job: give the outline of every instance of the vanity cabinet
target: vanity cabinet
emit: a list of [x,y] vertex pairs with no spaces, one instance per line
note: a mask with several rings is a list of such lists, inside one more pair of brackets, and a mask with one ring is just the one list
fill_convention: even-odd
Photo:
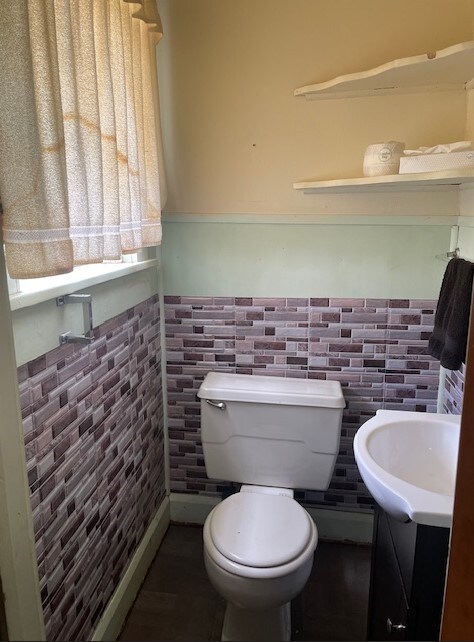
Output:
[[368,623],[368,640],[435,640],[439,638],[450,530],[446,528],[418,525],[413,522],[404,523],[396,521],[377,506],[375,513]]

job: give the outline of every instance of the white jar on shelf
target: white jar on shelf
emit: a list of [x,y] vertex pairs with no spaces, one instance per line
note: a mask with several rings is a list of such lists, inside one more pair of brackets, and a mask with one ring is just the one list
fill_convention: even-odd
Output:
[[385,142],[372,144],[367,147],[364,157],[363,166],[363,174],[368,177],[384,175],[399,174],[400,159],[405,148],[405,143],[394,141]]

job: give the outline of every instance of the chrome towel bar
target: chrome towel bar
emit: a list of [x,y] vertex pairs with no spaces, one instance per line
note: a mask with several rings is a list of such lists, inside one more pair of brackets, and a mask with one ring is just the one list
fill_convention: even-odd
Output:
[[64,295],[56,298],[56,305],[59,307],[69,304],[78,303],[82,304],[83,312],[84,334],[80,335],[76,335],[71,332],[66,332],[59,335],[59,342],[61,346],[67,343],[91,343],[94,339],[92,331],[93,327],[92,306],[92,296],[89,294],[72,294],[70,295]]

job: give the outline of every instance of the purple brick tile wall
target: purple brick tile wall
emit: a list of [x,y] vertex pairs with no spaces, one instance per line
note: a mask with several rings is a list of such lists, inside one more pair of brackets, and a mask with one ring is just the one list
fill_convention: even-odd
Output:
[[347,406],[344,413],[340,451],[330,488],[326,492],[298,491],[297,497],[305,504],[333,506],[355,510],[370,508],[373,502],[359,476],[353,454],[352,443],[357,428],[380,408],[425,411],[436,411],[439,363],[427,355],[427,341],[432,329],[436,301],[415,300],[197,297],[169,296],[165,298],[171,481],[173,491],[217,495],[228,488],[228,482],[207,479],[200,440],[200,406],[195,393],[209,370],[247,374],[260,374],[289,377],[336,380],[341,382]]
[[459,371],[448,371],[445,381],[444,400],[443,406],[446,413],[460,415],[462,412],[464,391],[465,375],[465,367],[464,363]]
[[60,347],[19,368],[20,393],[41,591],[48,640],[85,640],[89,639],[138,544],[165,495],[163,448],[163,413],[161,387],[159,304],[155,296],[95,329],[95,339],[91,346],[82,347],[71,345]]

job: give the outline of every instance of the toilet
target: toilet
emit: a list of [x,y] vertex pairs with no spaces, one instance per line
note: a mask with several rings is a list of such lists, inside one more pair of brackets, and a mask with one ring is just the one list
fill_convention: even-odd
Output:
[[210,372],[205,378],[198,393],[201,403],[201,433],[207,477],[242,483],[240,491],[223,500],[208,515],[203,529],[205,566],[211,583],[227,604],[221,640],[291,640],[290,602],[303,588],[310,574],[318,538],[317,528],[309,514],[294,498],[294,489],[326,490],[330,482],[339,448],[343,408],[345,404],[339,382]]

